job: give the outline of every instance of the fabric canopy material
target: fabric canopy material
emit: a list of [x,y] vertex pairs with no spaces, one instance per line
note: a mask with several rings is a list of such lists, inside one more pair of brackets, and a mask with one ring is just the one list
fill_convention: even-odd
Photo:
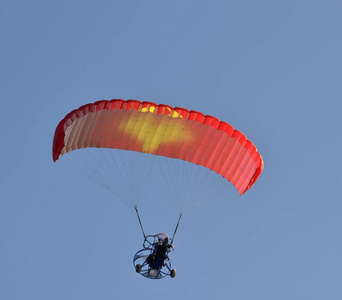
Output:
[[231,182],[238,190],[240,195],[247,191],[257,180],[263,169],[263,161],[254,144],[250,141],[240,132],[227,123],[219,120],[213,116],[205,115],[199,112],[178,107],[174,108],[168,105],[160,105],[150,102],[142,102],[135,100],[112,99],[99,101],[85,105],[69,113],[59,124],[56,129],[53,142],[53,160],[56,161],[64,154],[77,149],[92,147],[99,148],[110,148],[128,150],[179,159],[203,166],[219,174]]

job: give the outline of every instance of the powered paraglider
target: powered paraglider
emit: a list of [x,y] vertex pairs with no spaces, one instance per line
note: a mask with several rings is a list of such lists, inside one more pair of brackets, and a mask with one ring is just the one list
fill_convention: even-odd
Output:
[[[254,144],[240,132],[227,123],[200,112],[167,105],[158,105],[152,102],[141,102],[137,100],[129,100],[113,99],[87,104],[69,113],[58,125],[54,135],[52,156],[54,161],[63,161],[110,189],[116,196],[132,210],[136,211],[145,240],[144,244],[147,243],[137,208],[146,186],[146,181],[155,163],[162,166],[169,189],[169,193],[177,205],[180,216],[186,211],[191,209],[209,198],[226,198],[225,190],[229,182],[234,186],[240,195],[250,189],[259,177],[263,169],[263,161]],[[146,253],[154,249],[157,244],[151,243],[135,255],[134,262],[136,268],[148,266],[149,270],[138,272],[147,277],[158,279],[172,274],[168,255],[163,261],[167,269],[166,273],[158,266],[152,264]],[[138,258],[146,258],[143,264],[135,264]],[[155,272],[154,276],[146,275]]]

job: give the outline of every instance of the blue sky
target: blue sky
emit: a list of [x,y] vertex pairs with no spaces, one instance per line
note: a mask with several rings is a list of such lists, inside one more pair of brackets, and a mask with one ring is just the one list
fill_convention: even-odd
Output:
[[[342,255],[341,228],[342,207],[339,189],[342,183],[341,135],[342,23],[340,16],[342,5],[341,1],[27,1],[2,1],[0,5],[1,41],[1,109],[0,226],[0,299],[126,299],[156,297],[167,299],[341,299]],[[112,98],[135,99],[184,107],[212,115],[233,125],[253,141],[264,158],[265,168],[258,182],[242,197],[200,207],[184,216],[175,243],[177,248],[172,254],[172,262],[177,271],[176,279],[148,280],[136,274],[132,265],[133,254],[142,247],[141,232],[134,214],[106,190],[92,181],[54,163],[51,156],[52,138],[58,122],[70,111],[86,103]],[[143,199],[145,232],[172,231],[177,218],[175,211],[167,211],[162,229],[158,218],[150,214],[158,205],[157,199]]]

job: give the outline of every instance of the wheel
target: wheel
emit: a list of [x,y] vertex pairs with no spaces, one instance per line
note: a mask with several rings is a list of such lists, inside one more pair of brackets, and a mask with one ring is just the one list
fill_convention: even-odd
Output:
[[138,263],[135,267],[137,273],[140,273],[142,268],[143,267],[139,264]]
[[174,278],[176,275],[176,269],[172,269],[170,275],[171,278]]

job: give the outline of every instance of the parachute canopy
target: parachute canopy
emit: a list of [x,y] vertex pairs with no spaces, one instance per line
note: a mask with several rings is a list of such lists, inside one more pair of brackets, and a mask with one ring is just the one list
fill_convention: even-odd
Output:
[[56,129],[53,142],[53,158],[55,162],[63,155],[73,150],[90,147],[129,150],[182,160],[205,167],[219,174],[232,183],[237,189],[240,195],[247,191],[257,180],[263,169],[263,161],[254,144],[250,141],[240,132],[227,123],[219,120],[213,116],[205,115],[199,112],[178,107],[174,108],[168,105],[160,105],[150,102],[142,102],[135,100],[112,99],[99,101],[85,105],[69,113],[59,124]]

